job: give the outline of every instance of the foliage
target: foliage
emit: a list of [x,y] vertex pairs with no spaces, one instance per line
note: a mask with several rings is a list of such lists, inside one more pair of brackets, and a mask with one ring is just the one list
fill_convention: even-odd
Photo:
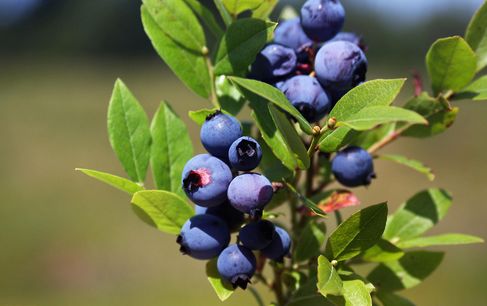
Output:
[[[487,64],[487,4],[483,5],[471,21],[465,37],[455,36],[436,40],[426,55],[426,65],[432,86],[431,90],[413,97],[402,107],[393,105],[406,79],[372,80],[353,88],[337,102],[326,119],[316,125],[307,121],[280,90],[266,83],[246,78],[249,66],[263,47],[272,40],[276,24],[267,19],[277,0],[213,0],[221,16],[214,16],[210,10],[196,0],[144,0],[141,10],[143,26],[157,53],[188,88],[211,103],[208,109],[189,111],[189,117],[201,125],[206,116],[217,109],[236,116],[247,102],[254,120],[249,132],[263,143],[264,155],[261,170],[284,188],[268,208],[275,208],[287,202],[294,245],[291,260],[270,265],[276,278],[271,282],[260,268],[255,280],[269,286],[276,295],[273,305],[377,305],[414,305],[396,292],[419,284],[436,269],[443,259],[444,253],[409,249],[441,245],[455,245],[483,242],[480,238],[463,234],[423,235],[445,217],[452,203],[452,196],[445,190],[433,188],[422,191],[410,198],[394,213],[388,216],[387,203],[364,207],[343,222],[338,209],[360,203],[352,191],[328,189],[332,179],[329,169],[330,156],[349,144],[359,145],[374,154],[390,143],[404,137],[428,138],[444,132],[454,123],[459,107],[452,104],[463,99],[487,100],[487,80],[480,72]],[[77,169],[88,175],[130,194],[137,215],[163,232],[177,235],[183,223],[195,213],[180,188],[182,168],[192,155],[193,150],[185,124],[171,108],[169,102],[162,102],[150,125],[146,114],[134,95],[121,80],[116,80],[108,112],[108,132],[111,145],[129,179],[93,170]],[[217,274],[216,263],[214,259],[206,265],[207,276],[218,297],[224,302],[235,290]],[[418,161],[394,154],[376,156],[414,169],[433,180],[432,170]],[[367,276],[357,275],[352,268],[361,261],[377,265]],[[330,224],[327,212],[335,211],[338,225],[326,239],[327,228]],[[145,190],[144,184],[150,164],[156,190]],[[217,46],[208,47],[205,28],[218,40]],[[265,218],[282,218],[284,214],[265,211]],[[301,173],[306,173],[306,180],[299,180]]]

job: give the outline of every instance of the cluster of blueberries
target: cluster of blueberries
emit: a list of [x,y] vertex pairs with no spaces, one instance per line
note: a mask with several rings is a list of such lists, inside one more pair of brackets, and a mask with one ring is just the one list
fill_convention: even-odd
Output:
[[268,45],[258,54],[250,72],[249,77],[269,83],[280,89],[309,122],[317,122],[324,118],[338,100],[351,89],[365,81],[368,63],[364,52],[365,48],[360,37],[353,33],[341,32],[345,18],[345,11],[339,0],[308,0],[303,5],[300,18],[290,19],[279,24],[275,31],[274,42]]
[[[262,157],[261,147],[255,139],[242,135],[242,129],[238,119],[218,111],[207,117],[201,129],[200,136],[202,144],[210,154],[200,154],[188,161],[183,170],[182,177],[182,186],[189,199],[196,204],[196,214],[185,223],[177,239],[181,252],[196,259],[207,260],[218,257],[217,266],[220,275],[234,286],[245,289],[256,269],[256,258],[253,251],[260,251],[263,256],[272,260],[281,261],[289,253],[291,246],[291,238],[285,230],[269,221],[261,218],[264,207],[271,201],[274,191],[272,184],[265,176],[251,171],[258,166]],[[237,244],[230,244],[231,232],[239,231]],[[247,224],[242,227],[246,220],[245,214],[249,215]]]

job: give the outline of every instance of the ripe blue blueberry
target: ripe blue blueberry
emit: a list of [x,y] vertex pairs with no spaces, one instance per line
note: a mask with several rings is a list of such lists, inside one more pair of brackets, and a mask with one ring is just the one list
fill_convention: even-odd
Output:
[[325,89],[332,97],[335,102],[348,91],[364,81],[367,70],[367,60],[365,55],[361,49],[355,44],[345,41],[335,41],[323,45],[318,52],[315,61],[315,69],[317,78]]
[[232,167],[237,170],[242,171],[249,171],[255,169],[259,164],[261,160],[262,156],[262,151],[260,146],[258,142],[254,139],[248,136],[244,136],[234,141],[230,148],[228,152],[228,158]]
[[188,255],[196,259],[207,260],[218,256],[222,250],[226,248],[230,240],[230,232],[224,221],[217,217],[207,214],[203,215],[196,215],[189,219],[183,226],[180,233],[177,238],[177,242],[180,246],[180,250],[183,254]]
[[282,22],[278,25],[274,33],[274,42],[285,46],[293,49],[297,52],[300,52],[304,48],[312,46],[313,42],[305,33],[301,27],[301,23],[299,18],[293,18]]
[[182,186],[186,194],[195,204],[206,207],[210,207],[219,205],[227,200],[227,189],[233,177],[231,170],[224,162],[219,159],[208,154],[201,154],[194,157],[187,162],[183,170],[182,179]]
[[295,71],[297,63],[297,57],[295,52],[293,49],[277,44],[269,44],[257,55],[256,59],[252,65],[250,76],[253,78],[264,81],[271,81],[289,74]]
[[275,227],[273,223],[267,220],[257,220],[259,221],[254,221],[248,224],[241,229],[239,233],[239,240],[242,245],[252,250],[260,250],[268,246],[272,241],[274,237],[275,233]]
[[207,214],[215,216],[220,218],[225,221],[230,230],[231,231],[235,231],[239,230],[241,226],[244,222],[244,214],[236,209],[227,201],[217,206],[208,208],[196,205],[195,208],[195,213],[198,215],[203,214]]
[[256,269],[256,258],[250,249],[240,245],[233,244],[224,249],[219,256],[217,262],[217,268],[221,277],[227,280],[232,284],[234,288],[239,287],[245,290]]
[[289,254],[291,247],[291,239],[287,231],[277,225],[275,228],[275,234],[273,239],[271,243],[265,248],[261,250],[261,253],[268,258],[277,261],[283,261],[283,258]]
[[247,213],[254,217],[261,215],[264,207],[272,199],[273,193],[273,188],[271,182],[263,175],[255,173],[245,173],[234,178],[228,188],[228,198],[233,207],[245,213]]
[[347,32],[340,32],[334,37],[330,40],[327,42],[340,41],[347,41],[352,43],[356,45],[360,48],[365,52],[367,48],[367,47],[362,37],[362,36],[355,34],[357,33]]
[[301,8],[301,24],[304,31],[308,37],[317,42],[323,42],[332,38],[342,29],[345,18],[345,11],[339,0],[307,0]]
[[200,138],[203,145],[209,153],[227,162],[228,154],[228,150],[234,141],[242,136],[242,128],[238,120],[234,117],[217,111],[206,118],[206,120],[202,126],[200,133]]
[[314,78],[309,76],[301,75],[293,77],[285,82],[281,89],[293,106],[300,111],[303,116],[310,122],[316,122],[322,119],[331,109],[332,103],[329,97],[316,78]]
[[359,147],[352,146],[345,149],[337,153],[337,154],[332,161],[332,171],[336,179],[345,186],[350,187],[355,187],[365,185],[369,185],[375,176],[373,160],[370,154],[365,150]]

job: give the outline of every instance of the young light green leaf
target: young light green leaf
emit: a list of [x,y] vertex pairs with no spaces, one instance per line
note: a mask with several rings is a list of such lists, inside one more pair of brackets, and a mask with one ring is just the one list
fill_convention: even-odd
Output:
[[412,302],[403,297],[396,294],[392,292],[382,291],[378,291],[376,295],[380,301],[381,301],[383,306],[416,306]]
[[344,280],[342,293],[343,297],[331,297],[331,300],[338,306],[358,306],[356,305],[365,306],[372,306],[372,300],[371,295],[367,286],[362,280],[358,279],[353,279],[349,280]]
[[157,111],[152,122],[151,131],[152,136],[151,159],[151,163],[154,180],[158,189],[170,191],[184,197],[184,193],[181,187],[181,176],[185,163],[193,156],[193,147],[185,123],[177,116],[166,102],[162,102]]
[[312,133],[312,127],[295,107],[289,102],[284,94],[278,89],[266,83],[254,80],[235,77],[229,77],[230,80],[238,85],[241,89],[245,89],[244,95],[248,98],[246,93],[250,92],[261,97],[265,100],[274,104],[292,116],[298,121],[300,125],[302,130],[309,135],[313,134]]
[[[197,52],[180,44],[178,41],[173,39],[167,32],[172,26],[166,24],[166,21],[161,21],[160,16],[156,14],[157,8],[153,7],[149,8],[145,5],[141,6],[142,22],[146,33],[150,39],[154,48],[160,56],[182,82],[197,94],[204,98],[209,98],[211,91],[211,78],[206,59],[201,49]],[[181,3],[181,0],[172,0]],[[158,5],[162,5],[161,1]]]
[[407,253],[397,261],[386,262],[381,264],[371,271],[367,278],[369,280],[380,290],[395,291],[411,288],[419,284],[433,272],[440,265],[445,253],[437,252],[417,251]]
[[412,110],[418,113],[428,120],[428,126],[416,125],[409,128],[401,134],[403,136],[416,137],[420,138],[431,137],[446,131],[454,122],[458,112],[458,108],[447,109],[437,100],[431,97],[426,93],[422,93],[421,95],[410,100],[404,107],[404,108]]
[[190,217],[194,215],[193,208],[185,201],[175,194],[167,191],[157,190],[149,190],[136,192],[132,199],[132,204],[144,211],[153,221],[159,230],[171,234],[179,234],[181,228]]
[[238,115],[242,109],[246,102],[245,98],[243,96],[236,86],[231,83],[226,76],[218,76],[215,81],[216,92],[222,111],[234,116]]
[[265,0],[222,0],[224,5],[228,11],[229,12],[234,16],[236,16],[241,13],[247,10],[253,10],[258,8],[264,1]]
[[289,147],[291,153],[295,155],[298,164],[298,168],[305,170],[310,167],[310,159],[302,140],[289,120],[289,119],[282,111],[278,109],[272,104],[268,104],[269,111],[274,122],[279,131],[281,132],[285,139]]
[[426,125],[428,122],[422,116],[415,112],[403,108],[390,106],[373,106],[364,108],[347,119],[337,122],[337,126],[346,126],[355,130],[362,131],[369,130],[381,124],[393,122],[404,122],[412,125],[415,124],[422,124]]
[[294,259],[298,262],[307,260],[320,254],[320,250],[325,240],[326,234],[326,227],[324,223],[317,223],[313,221],[310,221],[303,230],[299,238],[299,244],[297,244],[294,253]]
[[247,18],[241,19],[231,24],[221,41],[218,50],[216,58],[215,73],[218,75],[244,75],[249,67],[255,60],[256,55],[260,52],[265,45],[272,40],[274,31],[276,24],[272,22],[268,22],[258,19]]
[[451,233],[453,234],[445,234],[433,236],[425,237],[419,237],[401,241],[397,245],[402,248],[427,247],[431,246],[452,245],[463,245],[468,244],[483,243],[484,241],[483,239],[478,237],[469,235]]
[[231,284],[231,283],[221,277],[217,269],[217,262],[216,258],[207,262],[206,267],[206,271],[207,277],[211,285],[218,297],[222,302],[226,300],[233,294],[235,290]]
[[197,0],[184,0],[205,24],[214,36],[215,38],[219,39],[224,33],[222,29],[216,20],[212,12],[201,3]]
[[481,70],[487,66],[487,3],[485,2],[479,9],[473,17],[470,22],[467,29],[465,37],[467,41],[472,48],[476,52],[477,56],[477,71]]
[[178,0],[143,0],[143,5],[149,13],[155,22],[160,28],[167,35],[177,44],[182,48],[188,49],[196,53],[202,53],[203,49],[206,45],[206,39],[202,28],[195,15],[184,1]]
[[144,182],[149,162],[151,139],[148,120],[147,116],[144,110],[137,100],[123,82],[120,79],[116,81],[110,102],[108,112],[108,131],[110,143],[122,165],[131,180],[140,183]]
[[333,266],[328,260],[327,258],[322,255],[318,257],[318,279],[317,286],[318,290],[322,295],[326,297],[329,295],[342,295],[343,285],[342,280]]
[[214,108],[210,109],[202,109],[195,111],[190,111],[188,112],[188,116],[195,122],[199,125],[202,126],[208,116],[215,113],[215,112],[219,110],[217,108]]
[[[399,79],[385,80],[379,79],[366,82],[349,91],[346,95],[339,100],[332,110],[329,116],[337,119],[337,121],[345,121],[366,107],[379,106],[386,106],[390,105],[399,93],[404,84],[405,79]],[[347,127],[340,127],[332,131],[325,133],[320,140],[320,150],[327,152],[334,152],[341,148],[352,140],[356,133]]]
[[278,2],[278,0],[263,0],[263,2],[259,7],[254,10],[253,9],[252,16],[254,18],[258,18],[266,21],[274,9]]
[[462,89],[472,80],[475,75],[477,65],[477,61],[475,53],[465,41],[459,36],[438,39],[431,47],[426,56],[426,62],[429,75],[431,80],[434,93],[436,95],[443,91],[451,90],[456,92]]
[[379,156],[379,158],[392,161],[410,168],[426,175],[429,180],[432,181],[434,180],[435,176],[430,168],[426,166],[420,162],[416,160],[409,159],[403,156],[399,155],[394,155],[388,154],[390,155],[383,155]]
[[386,240],[381,239],[377,244],[370,248],[365,251],[362,256],[363,259],[370,262],[385,262],[400,259],[405,253],[399,248],[393,244]]
[[452,203],[452,199],[450,194],[443,189],[432,188],[417,193],[398,209],[394,214],[389,217],[384,234],[384,238],[395,243],[417,237],[431,228],[441,220],[446,214]]
[[286,187],[308,208],[311,212],[318,216],[322,217],[326,217],[326,213],[312,201],[304,196],[300,193],[290,184],[286,182],[285,183]]
[[456,93],[453,97],[454,100],[458,100],[469,99],[477,101],[483,100],[487,100],[487,76],[482,76],[473,82],[457,94]]
[[339,261],[347,260],[356,256],[368,249],[377,243],[383,233],[387,218],[387,203],[383,203],[374,205],[361,210],[354,214],[348,219],[338,226],[328,239],[325,251],[325,257]]
[[229,12],[228,12],[223,3],[222,0],[213,0],[215,6],[220,14],[221,17],[224,23],[227,27],[232,23],[232,16],[230,16]]
[[75,171],[80,171],[85,174],[96,179],[132,195],[133,194],[144,189],[143,187],[127,179],[114,175],[107,173],[94,170],[80,168],[76,168]]

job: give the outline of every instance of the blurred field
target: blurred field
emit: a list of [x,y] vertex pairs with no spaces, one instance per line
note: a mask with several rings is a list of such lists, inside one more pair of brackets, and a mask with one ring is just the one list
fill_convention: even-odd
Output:
[[[179,255],[173,238],[142,224],[129,209],[129,196],[73,171],[75,167],[87,167],[122,174],[121,169],[108,144],[106,129],[106,109],[115,77],[122,77],[148,111],[151,117],[161,99],[167,99],[190,126],[194,143],[198,142],[196,125],[187,119],[186,110],[204,107],[206,103],[185,89],[155,58],[144,60],[55,60],[43,61],[9,58],[1,61],[0,90],[0,183],[2,194],[0,230],[0,304],[12,306],[117,305],[217,305],[218,302],[204,276],[204,264]],[[455,201],[450,213],[434,232],[464,232],[487,237],[485,218],[487,214],[486,164],[487,146],[485,139],[487,104],[462,101],[458,123],[447,133],[427,141],[406,139],[389,148],[389,152],[401,153],[423,161],[435,170],[438,179],[431,183],[417,173],[384,161],[377,162],[379,179],[368,189],[358,191],[365,206],[389,199],[391,209],[421,188],[429,186],[443,186],[454,194]],[[487,305],[485,286],[487,279],[486,246],[449,247],[446,258],[439,270],[420,287],[407,293],[420,305]],[[224,305],[249,305],[253,302],[250,294],[238,293]],[[397,70],[393,73],[374,67],[371,76],[392,77],[400,75]]]

